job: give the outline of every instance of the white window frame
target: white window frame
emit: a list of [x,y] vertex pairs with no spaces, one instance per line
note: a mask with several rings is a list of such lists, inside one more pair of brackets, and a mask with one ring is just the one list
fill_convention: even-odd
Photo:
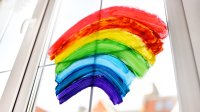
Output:
[[200,4],[200,0],[166,0],[166,6],[168,21],[169,35],[170,35],[172,50],[174,61],[175,68],[176,84],[177,82],[178,95],[180,106],[180,111],[183,112],[199,112],[200,110],[200,82],[199,78],[200,68],[200,55],[200,44],[198,44],[198,42],[200,43],[200,39],[197,34],[199,29],[200,21],[199,23],[200,17],[200,12],[199,14],[200,7],[196,4]]
[[[179,104],[181,112],[196,112],[200,111],[200,73],[200,55],[200,38],[198,38],[198,32],[200,24],[199,20],[200,20],[199,6],[200,2],[199,0],[165,0],[166,13],[168,20],[168,25],[175,68],[175,74],[178,93]],[[31,109],[26,109],[29,104],[32,89],[36,78],[41,77],[36,75],[37,69],[41,58],[43,49],[46,41],[47,41],[47,34],[52,31],[52,26],[55,20],[55,14],[57,14],[59,8],[60,0],[39,0],[37,7],[33,16],[34,21],[29,27],[17,57],[9,78],[6,85],[5,89],[0,102],[0,112],[22,112],[31,111]]]

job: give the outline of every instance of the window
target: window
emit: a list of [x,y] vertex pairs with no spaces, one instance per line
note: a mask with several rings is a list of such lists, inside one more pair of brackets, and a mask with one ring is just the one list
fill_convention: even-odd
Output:
[[[142,109],[149,109],[144,107],[149,105],[148,103],[156,102],[160,104],[160,111],[166,109],[172,111],[173,109],[177,112],[178,108],[177,94],[173,66],[172,57],[170,48],[169,37],[164,40],[164,51],[157,56],[157,60],[155,64],[148,72],[144,78],[140,79],[136,79],[131,85],[130,91],[124,99],[124,101],[122,104],[114,106],[105,93],[101,90],[95,87],[93,93],[92,109],[103,109],[102,105],[110,112],[112,111],[108,109],[113,109],[117,111],[142,111]],[[45,64],[40,64],[38,71],[38,76],[42,75],[42,76],[35,102],[35,112],[39,109],[43,109],[47,111],[57,111],[61,112],[68,111],[74,111],[78,112],[82,110],[88,111],[90,99],[90,88],[85,89],[61,105],[58,102],[55,95],[55,88],[56,84],[54,80],[55,80],[55,73],[54,71],[55,67],[54,62],[49,60],[50,57],[46,55],[47,51],[43,51],[45,57],[46,56],[46,60]],[[99,10],[100,6],[100,1],[96,1],[94,2],[78,0],[79,1],[62,1],[57,18],[55,22],[54,30],[52,31],[52,35],[47,38],[53,38],[49,41],[50,45],[47,44],[48,47],[52,45],[62,34],[77,22],[84,17],[93,12]],[[143,9],[149,12],[156,14],[166,22],[165,10],[163,1],[156,1],[152,0],[147,2],[148,1],[134,0],[128,0],[124,1],[118,0],[107,0],[103,1],[102,8],[105,8],[111,6],[125,6],[136,7],[140,9]],[[157,103],[150,108],[158,109]],[[91,4],[83,4],[86,2]]]
[[[190,0],[189,6],[185,0],[169,0],[165,1],[166,9],[164,5],[163,1],[151,0],[151,2],[147,1],[144,2],[140,0],[127,0],[122,2],[121,0],[103,0],[102,8],[115,5],[123,5],[132,6],[157,14],[162,20],[166,21],[165,10],[168,11],[167,12],[169,32],[169,37],[165,39],[164,50],[157,58],[156,64],[151,68],[143,79],[138,79],[133,82],[131,86],[131,90],[125,98],[123,103],[121,105],[113,106],[108,97],[101,89],[93,88],[93,93],[92,98],[90,95],[91,89],[87,88],[73,97],[62,105],[59,105],[54,92],[54,88],[56,84],[54,81],[54,70],[55,66],[53,61],[50,61],[47,55],[47,51],[50,45],[55,42],[61,34],[62,34],[80,19],[100,8],[100,0],[92,2],[88,0],[65,1],[51,0],[40,0],[32,17],[36,17],[36,23],[28,30],[23,43],[12,70],[11,75],[5,88],[3,96],[0,101],[0,110],[8,112],[12,111],[16,112],[35,111],[72,111],[85,112],[91,107],[93,112],[100,110],[101,111],[120,111],[124,112],[129,111],[146,111],[149,109],[156,111],[169,110],[173,112],[178,112],[180,107],[180,112],[195,112],[200,110],[199,105],[200,101],[198,68],[199,62],[195,60],[199,53],[196,49],[198,45],[193,50],[193,46],[197,44],[190,40],[194,40],[194,35],[192,35],[194,30],[190,31],[192,26],[194,26],[190,20],[193,20],[188,15],[189,10],[195,8],[197,9],[195,0]],[[188,8],[192,3],[194,7]],[[171,45],[173,54],[172,56],[170,47]],[[177,77],[175,81],[174,75]],[[190,27],[189,28],[187,22],[188,22]]]
[[6,83],[8,78],[11,71],[19,50],[22,42],[24,38],[25,34],[27,28],[29,23],[31,22],[31,18],[33,13],[36,6],[37,0],[32,0],[16,2],[16,0],[11,1],[1,1],[0,4],[0,14],[1,18],[0,25],[0,53],[1,51],[0,60],[1,64],[0,65],[0,79],[4,80],[0,82],[0,99],[2,94]]

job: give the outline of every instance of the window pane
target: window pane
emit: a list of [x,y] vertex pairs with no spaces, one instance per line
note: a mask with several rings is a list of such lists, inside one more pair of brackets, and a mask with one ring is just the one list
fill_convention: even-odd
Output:
[[36,112],[41,112],[38,110],[42,109],[42,110],[55,112],[74,111],[74,112],[78,111],[79,108],[84,109],[87,107],[88,107],[90,92],[90,88],[87,89],[79,93],[74,97],[69,100],[70,101],[62,105],[60,105],[55,94],[55,89],[56,85],[54,71],[55,66],[49,66],[44,68],[40,67],[39,70],[43,71],[41,81],[36,100],[35,109]]
[[[142,79],[137,79],[132,82],[130,89],[130,91],[124,99],[123,103],[114,107],[112,103],[106,95],[103,91],[95,87],[93,101],[93,106],[94,112],[101,108],[100,104],[103,103],[103,106],[107,109],[105,110],[111,112],[117,111],[121,112],[134,111],[156,112],[160,112],[164,111],[169,112],[175,111],[177,112],[180,110],[174,106],[178,106],[177,95],[176,85],[175,81],[173,64],[172,59],[171,49],[170,48],[169,37],[167,37],[164,41],[164,49],[161,53],[157,55],[157,58],[155,64],[153,65]],[[112,1],[114,0],[107,0],[103,3],[102,7],[104,8],[112,6],[127,6],[139,8],[149,12],[158,15],[164,22],[166,19],[165,13],[164,2],[161,0],[152,0],[148,1],[144,0],[125,0],[127,1],[118,0]],[[112,111],[108,110],[113,109]]]
[[[25,35],[26,30],[28,27],[29,21],[27,20],[31,19],[33,13],[37,3],[37,0],[31,0],[21,1],[13,0],[11,1],[1,1],[0,4],[0,37],[0,53],[1,51],[0,60],[0,73],[7,71],[11,71],[17,55],[24,37]],[[0,90],[1,88],[2,92],[5,85],[0,85]],[[10,72],[7,72],[5,77],[9,77]],[[5,78],[4,81],[7,81],[8,78]]]
[[[175,82],[174,71],[170,46],[169,37],[164,40],[164,51],[157,55],[155,64],[150,68],[143,78],[139,79],[135,79],[132,83],[130,87],[130,91],[123,100],[121,104],[117,105],[113,105],[108,96],[101,89],[94,87],[93,95],[92,99],[92,112],[97,112],[101,111],[110,112],[143,112],[141,111],[150,112],[160,112],[164,111],[169,112],[178,112],[179,110],[177,98],[177,91]],[[58,100],[56,100],[55,91],[56,82],[55,81],[55,66],[54,62],[49,60],[49,57],[46,57],[47,52],[47,48],[43,55],[46,59],[45,64],[40,63],[40,69],[44,68],[44,72],[42,72],[42,78],[41,83],[39,86],[38,95],[36,96],[35,109],[33,109],[37,112],[38,108],[48,111],[56,111],[63,112],[67,111],[86,112],[88,111],[90,96],[90,88],[83,90],[61,105],[60,106]],[[81,19],[85,17],[95,11],[99,10],[101,5],[99,1],[92,2],[88,0],[84,1],[80,0],[76,0],[74,1],[63,1],[56,23],[50,43],[50,44],[46,46],[50,46],[66,31]],[[138,8],[157,15],[166,23],[166,20],[164,4],[162,0],[148,0],[150,1],[142,0],[107,0],[103,0],[102,8],[106,8],[112,6],[125,6]]]
[[[55,67],[54,62],[49,60],[49,57],[46,57],[48,48],[50,46],[63,34],[63,32],[71,27],[78,21],[82,18],[83,18],[87,15],[97,10],[99,10],[100,6],[100,0],[96,0],[92,2],[90,0],[86,0],[82,1],[83,0],[78,0],[78,4],[76,0],[70,0],[72,1],[63,0],[61,4],[60,11],[58,15],[52,36],[49,43],[45,46],[45,51],[43,51],[43,54],[42,59],[40,63],[39,70],[42,70],[43,70],[42,74],[41,83],[40,82],[38,93],[36,97],[35,106],[33,110],[36,112],[44,111],[55,111],[62,112],[71,111],[76,112],[80,110],[85,111],[83,110],[87,110],[89,106],[90,88],[88,88],[78,94],[70,99],[68,103],[64,103],[63,105],[60,105],[59,102],[56,97],[55,92],[56,83],[55,80]],[[39,71],[37,75],[41,75]],[[91,3],[89,4],[84,4],[86,3]]]

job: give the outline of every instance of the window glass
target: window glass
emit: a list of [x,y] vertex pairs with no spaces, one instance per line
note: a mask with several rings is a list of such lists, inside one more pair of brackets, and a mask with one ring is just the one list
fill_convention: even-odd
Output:
[[[34,111],[38,112],[43,111],[60,111],[58,112],[67,111],[72,111],[85,110],[88,108],[90,93],[90,88],[88,88],[78,94],[72,98],[71,98],[69,102],[62,105],[60,105],[56,97],[55,92],[56,83],[55,80],[55,66],[53,61],[50,61],[48,56],[47,55],[47,51],[49,48],[60,36],[64,32],[75,24],[76,22],[93,12],[100,9],[100,0],[96,0],[92,2],[89,0],[85,0],[83,1],[79,0],[67,1],[63,0],[60,7],[60,11],[56,20],[56,23],[54,27],[54,31],[53,31],[51,36],[48,41],[45,47],[46,48],[43,52],[43,54],[39,67],[38,74],[40,75],[41,74],[42,76],[39,87],[38,93],[37,93]],[[90,5],[86,4],[84,3],[90,3]],[[69,8],[71,10],[66,10]],[[54,105],[52,106],[50,108],[50,105]],[[67,9],[65,8],[68,7]]]
[[[9,76],[11,70],[14,63],[19,50],[22,42],[25,35],[26,30],[30,21],[37,3],[37,0],[31,0],[23,1],[25,0],[20,1],[14,0],[10,0],[12,1],[4,1],[0,2],[0,25],[1,23],[0,30],[1,28],[0,35],[0,53],[1,51],[0,60],[0,73],[2,73],[6,72],[3,76],[2,74],[2,78],[5,77],[4,79],[4,83],[6,83],[7,80]],[[3,93],[3,89],[5,85],[5,84],[0,84],[0,93]]]
[[44,72],[38,72],[39,76],[42,75],[38,91],[36,98],[34,110],[36,112],[42,111],[43,112],[47,111],[60,112],[72,111],[77,112],[87,112],[91,103],[91,108],[92,112],[97,112],[101,111],[110,112],[161,112],[178,112],[179,110],[177,97],[177,93],[174,74],[174,70],[171,51],[170,47],[169,36],[164,41],[164,51],[157,55],[155,64],[150,68],[143,78],[139,79],[135,79],[132,83],[130,87],[130,91],[123,100],[124,100],[122,104],[117,105],[113,105],[108,96],[101,89],[94,87],[92,96],[91,98],[90,88],[85,89],[77,94],[61,105],[57,99],[55,93],[55,88],[56,84],[55,79],[55,66],[54,61],[49,60],[49,56],[47,56],[47,51],[50,46],[66,31],[81,19],[94,12],[101,8],[106,8],[112,6],[125,6],[138,8],[157,15],[166,23],[167,23],[166,19],[164,3],[162,0],[113,0],[103,0],[102,5],[100,0],[92,1],[88,0],[84,0],[65,1],[63,0],[53,32],[50,40],[43,54],[42,61],[38,69]]

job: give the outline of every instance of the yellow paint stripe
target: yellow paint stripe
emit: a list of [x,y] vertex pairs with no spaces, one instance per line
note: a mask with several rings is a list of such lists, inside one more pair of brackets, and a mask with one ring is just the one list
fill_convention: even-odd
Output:
[[145,44],[139,36],[133,34],[123,30],[124,29],[120,29],[116,28],[117,29],[111,29],[101,30],[84,37],[81,38],[77,40],[75,40],[69,44],[70,46],[64,49],[63,52],[58,55],[55,59],[55,63],[61,62],[64,58],[69,56],[71,54],[76,50],[89,43],[96,40],[106,39],[110,39],[111,40],[116,41],[129,47],[136,50],[138,52],[151,64],[153,64],[155,61],[155,55],[147,48]]

